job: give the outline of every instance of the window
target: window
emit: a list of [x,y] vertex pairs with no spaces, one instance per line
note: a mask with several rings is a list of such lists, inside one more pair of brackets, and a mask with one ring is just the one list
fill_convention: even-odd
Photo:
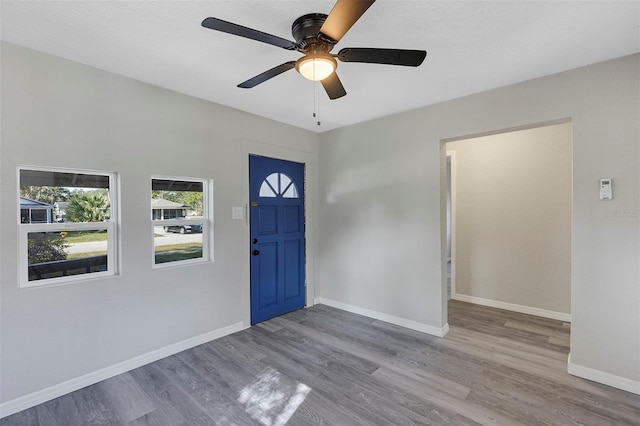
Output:
[[259,193],[259,197],[268,197],[273,198],[281,195],[284,198],[299,198],[297,187],[287,175],[282,173],[272,173],[262,182]]
[[154,177],[151,181],[151,215],[153,231],[153,266],[162,267],[206,261],[210,259],[211,208],[209,204],[212,198],[209,193],[212,185],[207,179]]
[[31,222],[34,223],[47,223],[48,219],[47,216],[47,210],[46,210],[41,209],[37,210],[33,209],[35,210],[31,210]]
[[[25,168],[18,168],[19,180],[19,235],[20,287],[29,287],[73,281],[116,274],[116,248],[117,228],[115,182],[115,173],[46,168]],[[65,206],[64,215],[60,214],[60,206]]]

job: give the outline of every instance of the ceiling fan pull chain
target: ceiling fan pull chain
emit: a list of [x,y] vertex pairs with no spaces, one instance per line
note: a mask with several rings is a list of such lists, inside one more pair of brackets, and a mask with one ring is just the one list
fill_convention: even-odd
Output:
[[318,92],[319,90],[317,82],[314,81],[312,86],[313,90],[313,112],[312,114],[313,118],[318,118],[317,123],[318,126],[320,126],[319,115],[320,115],[319,106],[319,94]]
[[320,101],[319,86],[319,82],[315,81],[317,82],[314,82],[314,101],[317,102],[316,108],[317,112],[317,116],[318,120],[317,121],[317,125],[319,126],[321,125],[320,118]]
[[313,115],[312,113],[313,118],[316,118],[317,115],[316,110],[316,86],[315,81],[313,85],[312,83],[313,102]]

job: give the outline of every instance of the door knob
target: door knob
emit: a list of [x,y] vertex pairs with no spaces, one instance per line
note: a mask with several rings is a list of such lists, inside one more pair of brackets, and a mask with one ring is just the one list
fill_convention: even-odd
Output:
[[259,255],[260,251],[258,250],[253,250],[252,254],[255,255],[253,256]]
[[257,238],[253,238],[252,242],[253,244],[257,244],[258,240]]

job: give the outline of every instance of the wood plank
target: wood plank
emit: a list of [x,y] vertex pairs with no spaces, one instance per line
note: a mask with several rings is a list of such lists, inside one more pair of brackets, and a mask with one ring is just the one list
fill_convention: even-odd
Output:
[[0,426],[39,426],[40,424],[37,412],[38,406],[22,411],[7,417],[0,419]]
[[[130,373],[136,381],[145,391],[153,401],[156,407],[162,408],[168,422],[176,424],[211,425],[215,425],[214,420],[207,415],[193,400],[186,392],[179,387],[173,384],[156,363],[152,363],[131,371]],[[155,417],[160,413],[150,414],[151,419]],[[144,418],[139,420],[144,421]]]
[[82,424],[89,425],[120,424],[118,413],[113,410],[106,397],[97,384],[95,384],[71,393],[73,399],[78,410],[78,415]]
[[59,398],[46,402],[35,407],[38,415],[38,420],[40,424],[45,424],[55,426],[81,426],[82,424],[79,411],[72,397],[68,394]]
[[470,403],[466,398],[453,398],[436,387],[426,386],[422,383],[404,375],[400,375],[395,372],[383,368],[374,373],[374,376],[378,378],[389,386],[399,387],[407,390],[415,394],[421,395],[437,406],[445,410],[449,410],[466,419],[485,425],[505,425],[510,424],[507,418],[481,406]]
[[543,326],[541,325],[528,323],[523,321],[508,320],[504,326],[508,328],[514,328],[519,330],[528,331],[534,333],[539,334],[546,337],[565,338],[569,337],[569,331],[565,328],[561,328],[561,329]]
[[150,412],[155,410],[155,406],[151,400],[129,373],[125,373],[95,384],[103,394],[111,409],[116,412],[121,423],[128,423]]
[[129,426],[188,426],[193,424],[189,423],[173,409],[168,409],[164,407],[160,407],[133,420],[126,424]]
[[549,343],[556,345],[561,346],[568,348],[570,347],[570,340],[569,336],[568,336],[561,338],[553,337],[549,337]]
[[176,356],[172,356],[157,361],[158,366],[172,383],[182,390],[196,403],[199,408],[218,424],[221,422],[229,422],[239,424],[250,424],[251,420],[244,411],[237,409],[237,403],[236,398],[228,393],[225,388],[218,383],[214,384],[208,381]]

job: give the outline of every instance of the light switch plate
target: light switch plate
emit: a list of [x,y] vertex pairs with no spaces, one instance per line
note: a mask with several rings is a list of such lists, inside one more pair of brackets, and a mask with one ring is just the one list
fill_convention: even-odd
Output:
[[242,207],[232,207],[232,220],[243,220],[244,218],[244,208]]

